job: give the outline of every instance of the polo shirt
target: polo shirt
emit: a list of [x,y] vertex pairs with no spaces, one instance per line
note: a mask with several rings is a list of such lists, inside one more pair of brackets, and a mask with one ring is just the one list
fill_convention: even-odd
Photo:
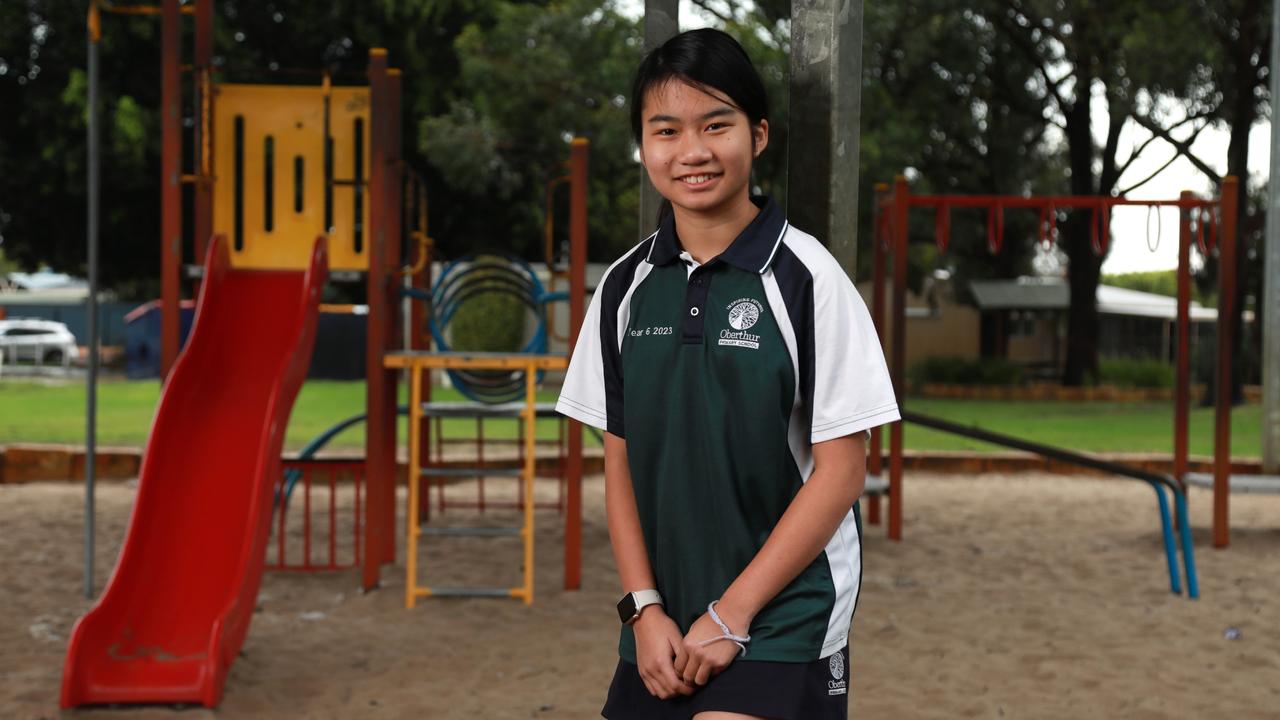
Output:
[[[682,249],[671,214],[656,231],[609,267],[591,301],[557,404],[558,412],[625,439],[633,489],[648,558],[667,613],[684,634],[754,558],[813,469],[812,445],[900,419],[896,399],[879,341],[867,309],[844,270],[815,238],[789,225],[779,206],[765,198],[752,198],[761,211],[722,254],[701,265]],[[846,646],[861,581],[861,523],[855,503],[819,555],[756,615],[749,630],[752,640],[741,660],[807,662],[825,657]],[[633,629],[623,625],[618,649],[622,659],[636,663]]]

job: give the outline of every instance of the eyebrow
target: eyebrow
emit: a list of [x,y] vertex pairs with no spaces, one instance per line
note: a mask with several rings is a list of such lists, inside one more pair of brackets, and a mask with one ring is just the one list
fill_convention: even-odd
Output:
[[[705,121],[712,118],[721,117],[734,114],[734,109],[727,106],[723,106],[702,115],[698,120]],[[648,122],[652,123],[663,122],[679,122],[680,118],[668,115],[654,115],[649,118]]]

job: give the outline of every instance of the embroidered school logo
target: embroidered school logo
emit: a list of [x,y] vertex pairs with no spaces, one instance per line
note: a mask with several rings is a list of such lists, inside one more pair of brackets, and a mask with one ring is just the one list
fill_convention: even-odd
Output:
[[718,344],[722,346],[740,347],[754,350],[759,348],[760,336],[746,332],[750,328],[754,326],[759,320],[763,307],[757,300],[750,298],[740,298],[727,305],[728,321],[733,330],[725,329],[720,332]]
[[838,651],[829,659],[829,667],[831,675],[834,679],[828,681],[828,692],[829,696],[842,695],[847,693],[847,684],[843,679],[845,673],[844,664],[844,657],[842,651]]
[[733,329],[741,331],[752,327],[758,322],[762,308],[761,304],[756,300],[748,298],[743,298],[730,303],[728,319],[730,325]]

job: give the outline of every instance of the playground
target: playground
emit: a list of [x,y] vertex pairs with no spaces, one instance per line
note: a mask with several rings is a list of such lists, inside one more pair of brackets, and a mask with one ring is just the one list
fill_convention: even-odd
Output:
[[[1159,533],[1150,516],[1131,509],[1146,506],[1149,490],[1122,481],[1041,474],[962,476],[913,473],[905,522],[913,532],[908,542],[890,542],[878,531],[867,532],[865,592],[854,624],[851,667],[860,688],[851,697],[851,716],[882,718],[1023,717],[1271,717],[1280,697],[1266,678],[1280,670],[1279,611],[1280,575],[1259,570],[1273,566],[1280,498],[1268,497],[1238,507],[1230,552],[1200,554],[1200,582],[1213,591],[1191,604],[1164,589]],[[534,605],[483,599],[435,599],[409,613],[403,608],[401,565],[388,569],[383,591],[359,594],[354,571],[328,575],[266,574],[249,637],[228,678],[229,690],[218,710],[155,708],[81,710],[74,718],[416,717],[509,719],[590,717],[597,713],[600,687],[608,681],[615,652],[607,638],[617,623],[611,610],[616,580],[603,517],[602,480],[591,476],[584,485],[582,590],[562,591],[558,553],[541,553],[536,566],[544,587]],[[67,592],[79,579],[79,496],[74,484],[0,486],[0,560],[9,621],[0,628],[0,713],[11,718],[53,718],[67,633],[89,603]],[[519,574],[499,550],[516,550],[514,540],[505,547],[454,545],[456,552],[434,554],[440,578],[458,583]],[[101,487],[99,563],[115,559],[135,488],[112,482]],[[1191,518],[1200,544],[1208,543],[1210,493],[1192,489]],[[541,548],[558,547],[563,533],[547,521],[537,531]],[[542,480],[538,496],[553,501],[556,483]],[[450,490],[474,495],[474,485]]]
[[[424,120],[415,90],[438,69],[407,42],[329,46],[324,68],[237,67],[221,53],[244,40],[234,3],[166,0],[157,5],[88,0],[84,60],[86,252],[84,375],[23,368],[0,381],[0,641],[0,718],[578,718],[597,717],[618,656],[618,577],[604,502],[603,433],[554,410],[581,327],[604,327],[605,349],[628,338],[625,312],[594,326],[587,309],[610,260],[645,234],[659,198],[609,132],[591,124],[560,126],[549,145],[475,138],[496,130],[461,105]],[[771,74],[798,111],[782,133],[790,166],[763,185],[790,198],[786,220],[816,233],[863,296],[902,420],[868,430],[866,486],[851,509],[860,550],[849,646],[851,718],[1280,718],[1280,473],[1280,348],[1278,312],[1263,313],[1257,180],[1235,165],[1205,189],[1129,197],[1117,187],[1080,186],[1051,162],[1015,184],[935,178],[875,145],[872,182],[859,187],[858,151],[863,25],[828,0],[798,0],[785,11],[787,42],[759,49],[769,25],[748,40],[753,52],[787,49],[792,65],[825,68],[821,82]],[[98,52],[143,29],[155,43],[157,162],[146,275],[159,383],[107,375],[102,366],[99,268],[126,253],[100,226],[119,220],[101,201],[123,169],[103,166],[122,140],[101,137],[99,106],[114,107],[136,68],[112,67]],[[1103,262],[1119,248],[1144,244],[1127,213],[1145,214],[1147,249],[1175,248],[1174,291],[1111,326],[1098,320]],[[498,192],[469,176],[449,143],[487,156],[484,174],[531,210],[505,236],[448,204]],[[679,3],[649,2],[628,48],[674,35]],[[454,30],[461,51],[515,14]],[[345,346],[322,343],[322,312],[345,322]],[[359,360],[353,381],[331,382],[315,368]],[[814,356],[791,365],[797,410]],[[829,43],[789,25],[800,18],[835,31]],[[1104,334],[1138,354],[1100,358]],[[603,23],[623,23],[612,7],[570,21]],[[513,148],[529,164],[516,173],[495,158]],[[1124,373],[1158,375],[1156,383],[1112,384]],[[781,234],[759,274],[768,288]],[[1280,222],[1265,249],[1280,264]],[[525,52],[539,47],[523,24],[515,22]],[[503,201],[475,207],[509,221]],[[1041,64],[1048,96],[1066,101]],[[940,285],[956,276],[958,289],[940,301]],[[602,107],[619,111],[627,98],[611,94]],[[1053,357],[1025,354],[1036,342]]]

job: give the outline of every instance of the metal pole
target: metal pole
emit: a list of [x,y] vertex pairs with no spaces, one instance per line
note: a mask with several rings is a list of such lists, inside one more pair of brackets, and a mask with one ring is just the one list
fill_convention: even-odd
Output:
[[[644,52],[648,53],[679,33],[679,0],[645,0],[644,29]],[[662,199],[650,181],[646,170],[642,167],[640,171],[640,194],[638,232],[639,238],[644,238],[653,233],[656,228],[657,211],[661,203]],[[643,99],[636,99],[637,103]]]
[[1263,472],[1269,474],[1280,473],[1280,0],[1275,0],[1272,13],[1270,90],[1272,109],[1270,178],[1267,203],[1262,315],[1263,365],[1262,376],[1263,394],[1262,430],[1263,444]]
[[193,206],[194,250],[192,262],[198,265],[204,263],[207,246],[212,236],[213,178],[214,141],[212,125],[213,111],[213,90],[212,71],[214,0],[195,0],[194,62],[195,114],[194,148],[193,153],[196,179]]
[[181,45],[181,11],[179,0],[164,0],[162,6],[161,44],[162,49],[161,68],[161,147],[162,151],[161,212],[161,379],[166,379],[179,353],[181,304],[180,274],[182,255],[182,202],[181,175],[182,148],[181,77],[180,63]]
[[91,2],[88,23],[88,68],[87,135],[88,160],[87,165],[87,257],[89,290],[88,295],[88,366],[86,424],[84,578],[84,594],[87,599],[93,599],[94,575],[96,428],[96,390],[98,366],[98,328],[97,324],[99,205],[98,51],[100,34],[100,18],[96,2]]
[[815,234],[831,251],[851,279],[856,279],[860,105],[863,27],[863,3],[832,0],[793,0],[791,14],[790,107],[804,110],[790,113],[788,159],[787,216],[796,227]]

